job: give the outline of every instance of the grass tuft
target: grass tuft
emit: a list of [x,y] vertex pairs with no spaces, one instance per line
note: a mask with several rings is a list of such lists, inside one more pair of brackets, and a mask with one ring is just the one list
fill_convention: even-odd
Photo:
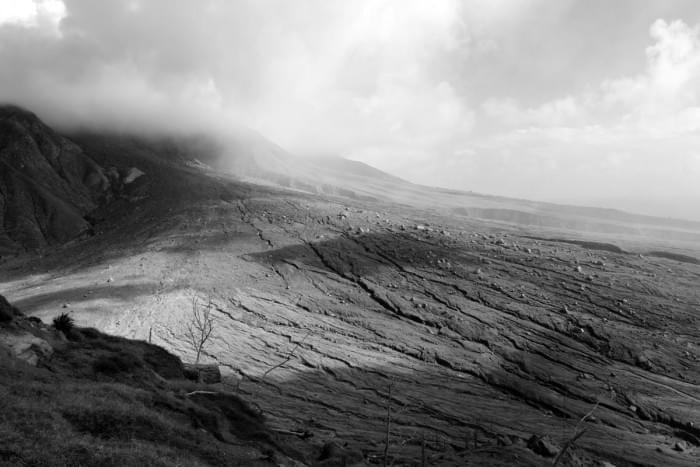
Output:
[[53,327],[67,335],[75,327],[75,323],[73,319],[68,313],[63,313],[53,319]]

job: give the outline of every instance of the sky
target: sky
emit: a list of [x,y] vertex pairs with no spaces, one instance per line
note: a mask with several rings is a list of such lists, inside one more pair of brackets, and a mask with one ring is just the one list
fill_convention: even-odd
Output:
[[0,100],[25,106],[53,125],[223,133],[239,124],[251,128],[298,155],[336,155],[359,160],[416,183],[531,199],[624,208],[649,214],[700,219],[700,2],[693,0],[239,0],[0,0]]

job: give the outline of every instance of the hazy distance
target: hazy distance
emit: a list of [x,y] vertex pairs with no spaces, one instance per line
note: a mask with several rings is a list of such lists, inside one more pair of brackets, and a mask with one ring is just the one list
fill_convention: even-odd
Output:
[[700,5],[697,1],[449,0],[342,1],[330,0],[182,1],[0,0],[0,100],[25,106],[58,128],[91,127],[106,129],[227,133],[230,128],[246,125],[298,155],[332,154],[359,160],[416,183],[531,199],[622,208],[642,213],[700,220]]

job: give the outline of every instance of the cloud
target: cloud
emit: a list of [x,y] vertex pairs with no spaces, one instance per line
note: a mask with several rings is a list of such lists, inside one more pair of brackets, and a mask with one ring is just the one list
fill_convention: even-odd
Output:
[[531,107],[522,106],[514,97],[492,97],[482,103],[476,119],[485,131],[480,139],[467,146],[474,154],[468,166],[478,165],[478,174],[495,173],[499,176],[475,177],[471,182],[483,191],[503,180],[504,193],[553,200],[567,198],[591,199],[617,196],[640,197],[697,196],[700,192],[697,183],[697,148],[700,144],[700,28],[689,26],[681,20],[671,21],[655,20],[648,31],[652,42],[645,50],[646,66],[643,72],[636,75],[605,79],[596,86],[590,86],[579,93],[553,99]]
[[699,27],[690,27],[680,20],[668,23],[660,18],[652,24],[649,31],[651,37],[655,42],[646,49],[647,64],[645,72],[635,76],[604,80],[596,89],[590,89],[578,95],[559,98],[541,104],[535,107],[521,107],[514,98],[490,98],[482,104],[483,115],[506,127],[532,127],[536,128],[579,127],[585,130],[587,126],[604,123],[611,131],[629,131],[634,130],[649,132],[658,137],[673,137],[680,133],[696,131],[699,127],[700,51]]
[[[0,60],[10,65],[0,70],[0,99],[18,101],[42,113],[50,122],[65,126],[88,123],[102,126],[210,129],[223,132],[230,125],[247,124],[295,151],[349,153],[395,140],[398,145],[423,145],[425,150],[469,128],[470,113],[448,80],[431,70],[431,62],[441,55],[465,49],[467,34],[459,20],[462,3],[450,0],[428,3],[416,0],[398,2],[380,1],[238,1],[208,0],[197,2],[154,0],[113,1],[67,0],[63,11],[52,2],[24,2],[18,21],[0,26]],[[60,11],[60,36],[47,36],[47,27],[32,20],[50,8]]]
[[26,0],[0,0],[0,25],[14,24],[24,26],[35,27],[39,26],[51,28],[56,28],[61,19],[65,16],[66,12],[64,3],[60,0],[44,0],[40,1]]
[[575,189],[580,195],[620,192],[643,194],[656,173],[666,177],[653,186],[700,195],[700,187],[691,188],[700,126],[700,52],[698,27],[682,20],[660,20],[658,10],[671,17],[696,17],[700,9],[687,2],[592,2],[528,0],[355,0],[147,0],[0,0],[0,99],[27,106],[58,127],[86,125],[119,129],[131,129],[226,132],[238,125],[250,126],[289,150],[302,154],[339,154],[364,161],[417,182],[517,196],[554,199]]

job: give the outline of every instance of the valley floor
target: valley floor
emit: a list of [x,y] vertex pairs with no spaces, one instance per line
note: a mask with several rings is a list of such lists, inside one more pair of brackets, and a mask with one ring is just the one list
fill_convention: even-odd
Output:
[[578,245],[532,238],[534,234],[458,216],[449,217],[406,207],[328,199],[250,186],[235,195],[167,206],[156,199],[140,200],[129,222],[102,225],[96,237],[37,256],[6,259],[0,266],[0,290],[18,309],[47,321],[68,310],[80,325],[131,338],[148,339],[182,356],[186,362],[194,357],[183,336],[193,297],[214,303],[215,333],[203,359],[220,365],[231,387],[262,408],[273,428],[312,436],[321,443],[332,438],[364,453],[366,460],[380,462],[387,446],[396,465],[418,463],[424,455],[427,465],[552,465],[554,458],[581,429],[586,431],[567,449],[560,465],[698,466],[700,460],[700,266],[666,259],[586,248]]

